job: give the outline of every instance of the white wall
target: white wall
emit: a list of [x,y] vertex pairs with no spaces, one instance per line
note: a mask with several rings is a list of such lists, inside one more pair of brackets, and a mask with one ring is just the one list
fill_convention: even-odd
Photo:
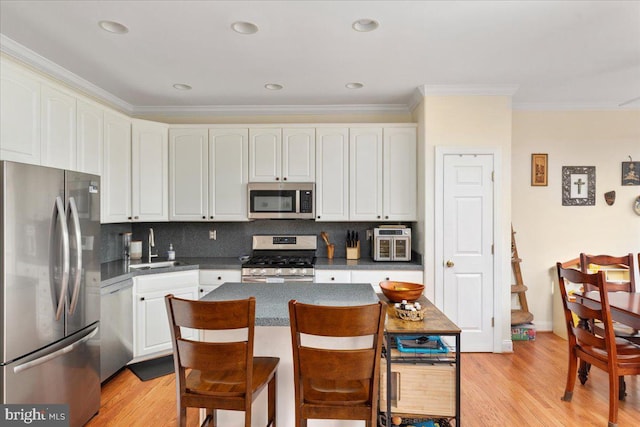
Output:
[[418,124],[420,154],[424,156],[424,194],[424,214],[417,228],[421,231],[424,242],[425,292],[427,297],[436,302],[434,293],[436,265],[442,265],[443,260],[435,260],[434,226],[435,186],[434,166],[435,162],[435,146],[495,148],[500,151],[502,158],[502,168],[499,172],[503,179],[497,183],[502,195],[501,208],[495,213],[501,217],[501,229],[497,231],[499,241],[494,243],[503,248],[500,272],[496,272],[497,279],[495,290],[499,303],[496,304],[494,315],[496,322],[496,337],[494,348],[496,352],[504,350],[504,341],[510,341],[510,284],[508,280],[511,266],[510,259],[511,185],[511,152],[512,120],[511,101],[509,96],[425,96],[421,104],[414,112],[414,119]]
[[[557,286],[554,268],[557,261],[565,261],[578,257],[580,252],[617,255],[640,252],[640,217],[632,211],[632,201],[640,195],[640,186],[621,186],[621,162],[630,160],[640,161],[640,110],[624,111],[541,112],[517,111],[513,114],[512,181],[512,217],[521,264],[524,283],[528,286],[527,299],[538,330],[552,330],[562,336],[566,336],[561,307],[557,294]],[[561,166],[596,166],[596,206],[562,206],[561,191]],[[549,153],[548,187],[531,187],[530,182],[531,153]],[[612,207],[604,202],[604,192],[616,190],[616,201]]]

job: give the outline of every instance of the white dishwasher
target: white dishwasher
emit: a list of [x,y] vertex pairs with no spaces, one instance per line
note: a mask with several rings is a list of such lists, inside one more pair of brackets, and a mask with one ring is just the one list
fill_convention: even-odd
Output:
[[101,306],[100,323],[101,327],[100,338],[100,378],[103,382],[129,363],[133,358],[133,279],[128,279],[101,288]]

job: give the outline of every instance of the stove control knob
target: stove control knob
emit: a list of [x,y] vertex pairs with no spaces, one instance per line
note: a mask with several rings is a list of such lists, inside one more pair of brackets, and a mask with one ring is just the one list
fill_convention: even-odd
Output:
[[262,275],[266,275],[267,271],[267,270],[268,269],[264,268],[260,270],[260,274]]
[[307,274],[307,270],[308,269],[304,268],[301,270],[301,274],[303,275],[306,275]]
[[258,269],[254,268],[250,270],[250,274],[254,275],[257,274]]
[[277,275],[281,275],[282,274],[282,270],[281,268],[277,268],[275,271],[276,276]]
[[291,275],[296,275],[298,273],[298,269],[296,268],[290,268],[289,271]]

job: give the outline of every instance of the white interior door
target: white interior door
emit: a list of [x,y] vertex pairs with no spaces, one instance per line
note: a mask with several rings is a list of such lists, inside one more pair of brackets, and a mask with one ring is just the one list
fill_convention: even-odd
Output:
[[461,328],[461,351],[493,351],[494,331],[493,325],[494,309],[494,261],[493,257],[494,231],[494,188],[492,177],[494,166],[494,156],[490,154],[445,154],[443,160],[442,241],[443,283],[441,307],[446,315]]

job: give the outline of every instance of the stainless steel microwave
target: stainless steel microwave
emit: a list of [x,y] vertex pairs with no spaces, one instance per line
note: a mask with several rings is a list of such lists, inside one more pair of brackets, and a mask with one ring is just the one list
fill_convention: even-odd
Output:
[[411,229],[402,227],[395,228],[387,227],[374,228],[372,248],[372,257],[374,261],[411,261]]
[[288,182],[286,183],[248,183],[248,217],[252,219],[315,219],[315,183],[296,183]]

